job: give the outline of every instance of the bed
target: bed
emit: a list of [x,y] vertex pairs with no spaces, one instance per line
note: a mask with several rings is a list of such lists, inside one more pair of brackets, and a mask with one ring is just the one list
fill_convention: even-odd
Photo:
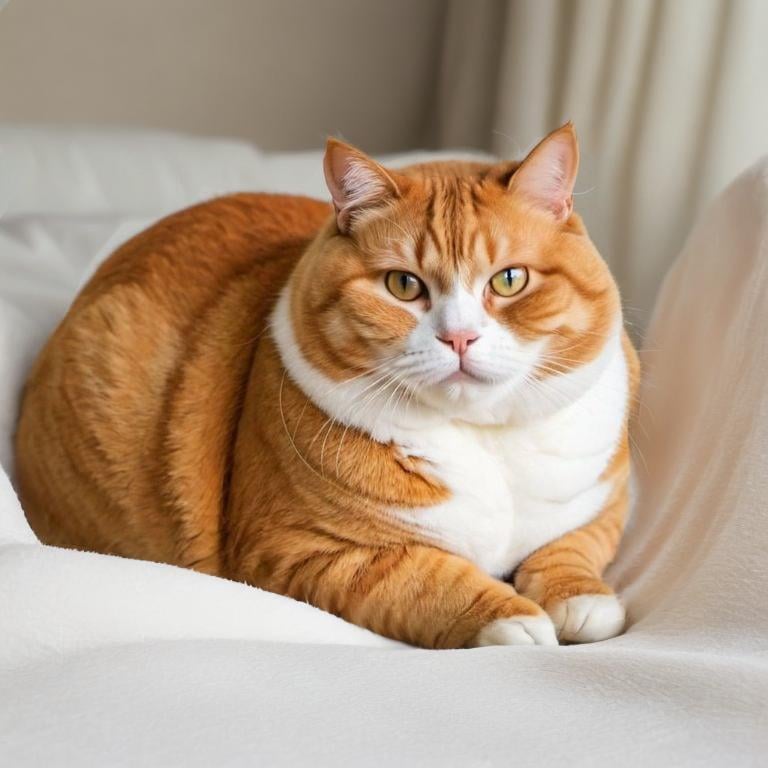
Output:
[[14,491],[11,441],[23,378],[34,356],[95,264],[133,233],[168,212],[217,194],[244,189],[293,192],[325,197],[319,152],[268,155],[244,143],[152,132],[0,125],[0,503],[0,764],[7,765],[420,765],[492,766],[523,765],[766,765],[768,754],[768,159],[756,163],[723,192],[702,217],[664,283],[646,340],[636,450],[638,497],[630,529],[609,579],[623,591],[629,611],[629,630],[618,638],[586,646],[489,648],[438,652],[413,649],[375,635],[307,605],[238,584],[168,566],[42,546],[28,528]]

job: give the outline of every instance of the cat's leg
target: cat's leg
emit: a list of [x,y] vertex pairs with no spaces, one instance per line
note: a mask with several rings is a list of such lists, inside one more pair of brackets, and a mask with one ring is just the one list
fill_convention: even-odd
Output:
[[455,648],[494,645],[558,645],[551,619],[535,602],[519,595],[512,586],[491,577],[466,560],[436,548],[419,544],[404,544],[382,548],[354,546],[339,552],[318,551],[298,563],[286,573],[287,579],[277,590],[308,602],[376,632],[411,644],[429,648]]
[[514,575],[514,583],[519,592],[534,600],[545,609],[552,619],[560,640],[567,642],[594,642],[618,635],[624,627],[626,616],[624,607],[612,589],[602,579],[603,571],[614,558],[623,529],[628,502],[627,488],[625,481],[614,492],[599,515],[590,523],[563,536],[536,551],[520,564]]

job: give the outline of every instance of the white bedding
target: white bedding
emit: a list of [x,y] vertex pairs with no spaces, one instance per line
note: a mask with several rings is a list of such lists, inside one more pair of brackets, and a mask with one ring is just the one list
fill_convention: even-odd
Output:
[[[632,624],[625,636],[590,646],[492,648],[432,653],[403,647],[298,602],[173,567],[50,548],[35,542],[6,478],[0,475],[0,765],[518,765],[762,765],[768,763],[768,221],[768,162],[762,162],[733,183],[698,226],[666,282],[648,338],[638,451],[640,502],[613,578],[624,588]],[[324,194],[318,152],[269,157],[245,145],[160,134],[0,127],[0,462],[12,472],[10,441],[21,383],[30,361],[94,263],[145,223],[193,201],[240,188]]]

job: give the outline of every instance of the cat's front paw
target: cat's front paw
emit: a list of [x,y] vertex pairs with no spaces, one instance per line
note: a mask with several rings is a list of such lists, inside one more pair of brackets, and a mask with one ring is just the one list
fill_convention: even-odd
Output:
[[580,594],[558,601],[546,608],[557,632],[558,640],[574,643],[594,642],[611,638],[621,633],[626,621],[626,612],[618,597],[612,594]]
[[476,647],[498,645],[559,645],[552,621],[546,614],[531,616],[522,616],[496,619],[484,627],[477,635],[472,645]]

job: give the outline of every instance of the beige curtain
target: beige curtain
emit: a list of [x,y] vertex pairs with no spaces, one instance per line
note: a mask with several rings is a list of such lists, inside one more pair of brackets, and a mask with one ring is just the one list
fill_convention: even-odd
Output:
[[768,1],[762,0],[451,0],[448,6],[434,128],[438,146],[479,146],[504,156],[519,156],[544,134],[567,119],[574,120],[581,139],[582,161],[576,206],[585,217],[594,238],[621,283],[629,318],[640,327],[646,325],[658,284],[671,259],[680,248],[698,210],[732,177],[768,150]]

